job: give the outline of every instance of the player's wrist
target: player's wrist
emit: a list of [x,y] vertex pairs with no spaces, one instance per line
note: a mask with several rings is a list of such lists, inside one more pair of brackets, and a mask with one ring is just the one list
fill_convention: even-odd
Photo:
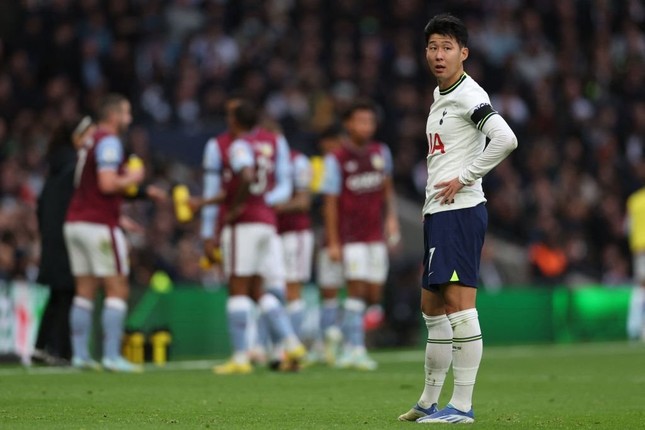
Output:
[[464,177],[463,173],[459,175],[458,180],[458,181],[461,185],[466,186],[471,185],[474,181],[473,179],[472,181]]

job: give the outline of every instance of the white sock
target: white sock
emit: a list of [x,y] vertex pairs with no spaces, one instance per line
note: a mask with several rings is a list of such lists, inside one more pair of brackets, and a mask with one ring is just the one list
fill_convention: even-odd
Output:
[[452,344],[453,332],[449,320],[446,315],[434,316],[423,315],[428,331],[428,336],[425,353],[425,386],[418,403],[422,408],[428,408],[433,404],[438,403],[439,397],[448,371],[452,360]]
[[460,411],[467,412],[472,408],[472,395],[477,373],[482,355],[483,345],[477,310],[473,308],[453,313],[448,315],[453,331],[453,361],[454,389],[450,404]]
[[627,321],[627,332],[630,339],[636,340],[640,338],[643,332],[645,305],[645,287],[638,285],[632,291]]

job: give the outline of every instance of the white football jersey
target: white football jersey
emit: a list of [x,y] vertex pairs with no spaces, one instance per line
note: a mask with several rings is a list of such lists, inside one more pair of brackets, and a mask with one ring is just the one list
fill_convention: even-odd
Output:
[[445,90],[441,90],[437,87],[434,92],[434,101],[430,109],[426,127],[426,136],[428,140],[428,149],[427,162],[428,176],[423,214],[431,214],[443,211],[473,207],[486,201],[482,187],[481,176],[471,181],[461,181],[467,184],[455,196],[453,203],[441,205],[435,197],[440,190],[434,188],[437,183],[451,180],[457,177],[464,178],[473,177],[466,170],[485,149],[486,135],[482,130],[488,119],[497,114],[491,106],[489,96],[471,77],[464,73],[456,83]]

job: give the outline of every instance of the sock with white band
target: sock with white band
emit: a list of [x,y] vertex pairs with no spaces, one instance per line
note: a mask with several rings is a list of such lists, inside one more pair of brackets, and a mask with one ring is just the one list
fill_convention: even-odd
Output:
[[438,403],[440,394],[448,371],[452,360],[452,345],[453,331],[447,315],[431,316],[423,315],[428,332],[425,354],[425,383],[423,392],[418,402],[419,405],[425,408],[429,408],[433,404]]
[[481,361],[483,349],[483,344],[477,310],[473,308],[453,313],[448,315],[453,331],[453,360],[454,390],[450,403],[456,408],[464,412],[468,412],[472,406],[472,396],[478,370]]

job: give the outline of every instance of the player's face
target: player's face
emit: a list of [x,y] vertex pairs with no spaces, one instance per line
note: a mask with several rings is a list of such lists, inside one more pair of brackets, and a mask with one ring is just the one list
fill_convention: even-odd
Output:
[[439,83],[440,88],[447,88],[459,79],[463,72],[463,62],[468,56],[468,48],[460,46],[454,37],[437,34],[432,34],[429,39],[426,49],[426,58],[431,71]]
[[229,129],[234,128],[235,121],[234,112],[235,108],[240,105],[240,100],[238,99],[232,99],[228,101],[227,101],[225,106],[226,116],[227,125]]
[[376,130],[377,126],[375,113],[368,109],[363,110],[356,110],[347,120],[345,124],[347,131],[352,139],[356,142],[363,143],[372,138]]

